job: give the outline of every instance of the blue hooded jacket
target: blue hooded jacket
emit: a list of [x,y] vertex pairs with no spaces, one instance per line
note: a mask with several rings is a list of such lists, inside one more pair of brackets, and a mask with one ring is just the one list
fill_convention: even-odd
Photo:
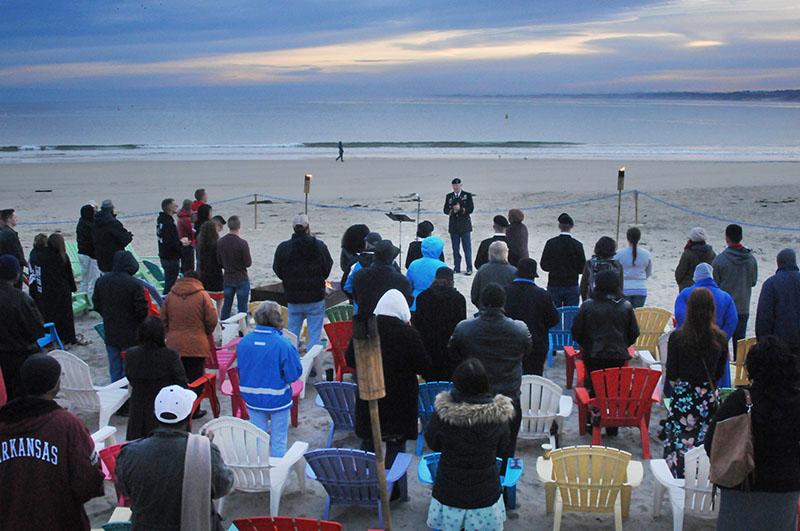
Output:
[[280,331],[272,327],[259,325],[242,339],[237,347],[237,361],[239,369],[241,395],[249,408],[270,412],[279,411],[290,407],[292,403],[292,395],[291,384],[301,376],[302,368],[297,350],[289,340],[282,336]]
[[700,288],[705,288],[709,290],[714,298],[716,309],[716,323],[719,328],[724,331],[729,340],[732,337],[738,322],[738,316],[735,304],[731,296],[717,285],[713,278],[704,278],[695,281],[693,285],[682,290],[678,296],[675,303],[675,315],[679,329],[685,320],[688,299],[693,290]]
[[423,291],[430,287],[434,280],[437,270],[443,267],[449,267],[445,263],[438,259],[442,252],[444,247],[444,241],[440,238],[436,236],[430,236],[422,240],[421,248],[423,257],[412,262],[407,271],[407,277],[412,286],[413,291],[414,301],[411,307],[412,313],[416,308],[416,297]]

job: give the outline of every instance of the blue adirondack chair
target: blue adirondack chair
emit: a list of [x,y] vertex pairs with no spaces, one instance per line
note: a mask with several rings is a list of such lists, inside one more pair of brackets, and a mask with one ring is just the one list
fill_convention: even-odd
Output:
[[104,324],[102,321],[94,326],[94,328],[97,333],[103,341],[105,344],[106,338]]
[[548,367],[553,368],[553,356],[555,351],[562,350],[564,346],[572,346],[577,348],[579,346],[573,341],[571,329],[574,319],[579,309],[576,305],[558,308],[560,318],[560,322],[555,326],[549,330],[549,347],[547,361]]
[[418,410],[421,426],[421,430],[417,438],[416,451],[416,456],[421,456],[424,445],[424,431],[434,412],[434,404],[436,396],[441,392],[451,390],[453,385],[452,382],[439,381],[419,383]]
[[59,337],[56,329],[54,323],[48,322],[43,325],[45,329],[45,334],[37,340],[37,344],[41,350],[52,346],[54,348],[56,347],[61,350],[65,350],[63,344]]
[[332,447],[335,431],[353,431],[355,426],[355,407],[357,392],[357,384],[349,382],[321,381],[314,384],[318,394],[315,402],[319,407],[323,407],[329,414],[332,420],[328,437],[326,443],[326,447]]
[[[384,526],[376,468],[376,458],[374,453],[348,449],[318,449],[304,454],[307,463],[306,472],[307,477],[320,482],[328,495],[323,516],[324,521],[329,518],[331,504],[370,507],[377,507],[380,527]],[[398,453],[390,469],[386,474],[387,488],[390,493],[396,482],[406,475],[412,456],[406,453]]]

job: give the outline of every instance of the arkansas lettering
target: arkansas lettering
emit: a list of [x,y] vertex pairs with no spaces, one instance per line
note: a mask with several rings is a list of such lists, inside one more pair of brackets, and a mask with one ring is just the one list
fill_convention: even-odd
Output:
[[0,457],[0,463],[8,461],[12,459],[25,457],[38,459],[50,463],[53,465],[58,465],[58,447],[40,439],[31,437],[21,437],[2,442]]

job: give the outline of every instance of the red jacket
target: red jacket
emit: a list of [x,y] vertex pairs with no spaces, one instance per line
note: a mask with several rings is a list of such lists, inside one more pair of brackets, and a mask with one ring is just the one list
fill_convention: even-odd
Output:
[[176,216],[178,217],[177,226],[178,234],[179,238],[187,237],[194,245],[196,235],[194,234],[192,216],[193,212],[181,209]]
[[95,497],[104,496],[103,475],[93,441],[86,427],[81,420],[61,407],[54,401],[31,397],[24,397],[11,402],[0,410],[0,529],[20,531],[31,530],[90,530],[90,524],[82,504]]

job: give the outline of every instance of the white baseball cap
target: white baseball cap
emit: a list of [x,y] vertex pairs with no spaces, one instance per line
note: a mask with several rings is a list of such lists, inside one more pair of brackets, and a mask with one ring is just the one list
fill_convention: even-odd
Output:
[[161,422],[168,424],[176,424],[184,420],[191,414],[197,395],[192,391],[177,385],[171,385],[161,389],[156,397],[154,407],[156,418]]

